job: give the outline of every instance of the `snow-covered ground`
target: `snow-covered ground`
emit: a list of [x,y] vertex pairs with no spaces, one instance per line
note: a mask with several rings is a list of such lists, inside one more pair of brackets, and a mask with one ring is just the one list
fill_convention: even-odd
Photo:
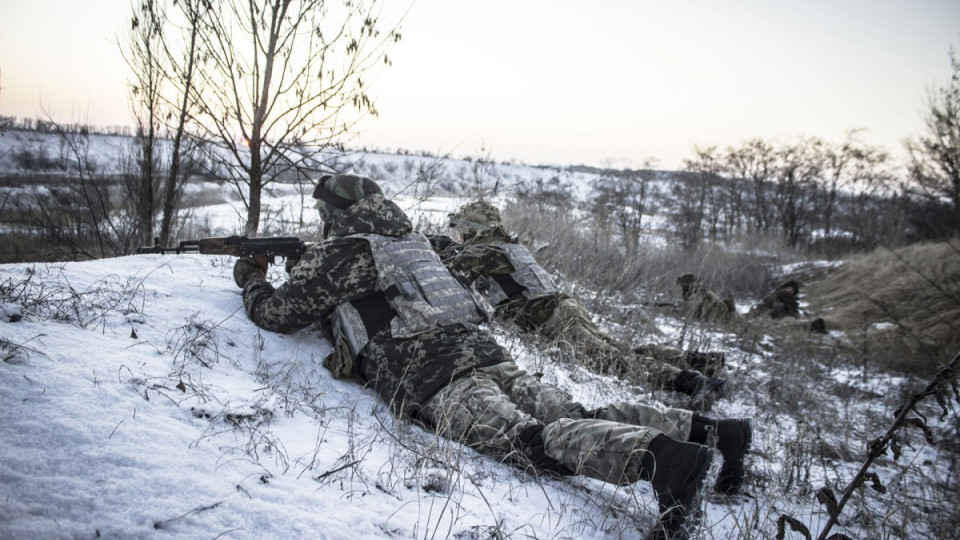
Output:
[[[0,538],[354,538],[486,536],[496,527],[512,536],[601,538],[631,525],[597,507],[615,503],[649,526],[655,504],[647,484],[617,489],[587,480],[536,480],[393,418],[372,393],[355,384],[332,379],[320,363],[331,347],[316,328],[285,336],[257,330],[243,314],[239,289],[232,283],[230,258],[198,255],[140,255],[92,262],[49,265],[3,265],[0,275],[9,302],[3,305],[0,434]],[[608,393],[598,382],[578,387],[566,373],[551,370],[548,375],[589,403]],[[501,336],[522,363],[528,361],[521,346]]]
[[[79,263],[1,265],[0,392],[0,538],[640,538],[653,522],[654,499],[647,482],[619,488],[582,478],[538,480],[392,417],[370,392],[353,383],[334,380],[321,364],[331,345],[315,327],[287,336],[258,330],[247,318],[231,276],[232,258],[192,254],[179,256],[139,255]],[[771,537],[781,512],[813,525],[826,519],[810,497],[789,497],[780,484],[791,466],[790,451],[810,427],[784,413],[771,412],[745,384],[769,384],[764,355],[731,354],[730,375],[737,393],[717,405],[714,415],[755,417],[757,431],[745,497],[708,496],[701,531],[705,539]],[[602,377],[558,367],[501,327],[494,332],[521,364],[571,392],[588,407],[622,399],[654,399],[659,396]],[[855,463],[831,461],[830,466],[808,468],[811,483],[851,477]],[[939,457],[929,446],[910,449],[912,463],[933,462]],[[833,376],[859,385],[857,373],[838,368]],[[893,490],[898,483],[896,467],[880,474]],[[868,383],[864,391],[882,392],[893,380]],[[273,271],[272,279],[283,280],[282,271]]]
[[[617,487],[582,478],[537,479],[394,418],[371,393],[356,384],[332,379],[321,363],[331,346],[316,327],[285,336],[258,330],[244,315],[229,256],[189,255],[139,255],[86,262],[0,265],[0,538],[478,538],[642,538],[654,521],[655,501],[647,483]],[[647,313],[651,326],[641,332],[668,344],[685,339],[727,353],[731,396],[717,403],[710,416],[753,418],[755,433],[744,496],[707,498],[697,537],[709,539],[774,538],[782,515],[790,515],[816,534],[828,518],[814,491],[827,484],[837,492],[857,473],[867,442],[881,435],[910,380],[836,362],[830,345],[843,336],[829,335],[803,353],[780,350],[777,335],[762,335],[748,345],[742,337],[713,327],[691,326],[668,311]],[[942,495],[956,485],[956,455],[928,444],[915,432],[904,435],[901,460],[884,457],[873,467],[888,493],[859,489],[839,530],[855,538],[957,538],[960,534],[931,525],[953,504]],[[461,183],[426,195],[414,181],[437,160],[424,156],[365,154],[351,165],[359,173],[392,180],[383,186],[420,228],[444,228],[446,215],[468,199],[476,164],[463,160],[442,161],[444,181]],[[619,400],[670,401],[670,397],[555,363],[510,327],[489,327],[520,364],[568,391],[588,408]],[[507,203],[516,185],[555,178],[570,185],[581,200],[595,174],[503,164],[483,170],[484,182],[501,181],[496,203]],[[221,203],[194,209],[194,217],[226,235],[242,231],[243,207],[227,184],[204,183],[190,189],[217,192]],[[294,185],[275,185],[265,196],[270,215],[309,229],[319,226],[318,216]],[[950,420],[927,415],[935,436],[956,434]],[[646,220],[654,229],[667,226],[661,213]],[[9,146],[0,146],[0,169],[9,164]],[[283,271],[273,270],[272,280],[283,281]]]

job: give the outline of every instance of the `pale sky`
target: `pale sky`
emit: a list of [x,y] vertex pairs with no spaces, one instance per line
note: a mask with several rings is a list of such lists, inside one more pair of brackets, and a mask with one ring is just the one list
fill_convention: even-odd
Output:
[[[416,0],[402,27],[403,38],[389,53],[395,63],[375,80],[379,117],[365,120],[358,142],[381,148],[414,150],[540,164],[581,164],[636,167],[652,157],[664,168],[679,167],[695,145],[735,145],[753,136],[786,142],[797,136],[816,136],[839,143],[849,129],[866,129],[865,140],[899,154],[902,138],[919,133],[926,91],[949,80],[949,47],[960,49],[960,0],[701,0],[679,1],[619,0]],[[129,26],[130,10],[128,0],[0,0],[0,115],[40,116],[42,107],[55,118],[107,125],[132,123],[127,103],[125,67],[114,41]],[[394,6],[408,5],[410,0],[386,0]]]

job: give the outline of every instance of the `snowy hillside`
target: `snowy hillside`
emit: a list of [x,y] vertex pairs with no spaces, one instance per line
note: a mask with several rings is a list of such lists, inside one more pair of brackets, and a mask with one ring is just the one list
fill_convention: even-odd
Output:
[[[604,176],[600,170],[585,168],[498,163],[482,158],[457,158],[420,154],[351,150],[343,153],[330,150],[326,155],[323,169],[362,174],[381,181],[390,196],[408,201],[408,208],[418,212],[421,205],[432,206],[431,198],[464,197],[479,193],[495,197],[513,196],[520,190],[554,189],[562,191],[577,200],[587,200],[593,182]],[[9,177],[9,187],[0,185],[0,203],[9,198],[28,198],[38,178],[56,179],[71,176],[83,162],[89,173],[107,178],[123,174],[125,164],[129,167],[136,151],[134,138],[114,135],[68,135],[11,129],[0,129],[0,177]],[[184,188],[186,205],[203,205],[203,218],[222,230],[240,230],[245,214],[241,197],[229,182],[195,177]],[[314,214],[309,204],[301,205],[313,187],[281,180],[267,185],[264,191],[265,232],[291,222],[300,223],[304,205],[310,212],[305,219],[314,220]],[[668,173],[660,173],[662,177],[650,182],[647,188],[652,198],[666,194]],[[439,225],[439,219],[425,221]]]
[[[285,336],[257,330],[242,311],[240,291],[231,280],[231,258],[199,255],[140,255],[80,263],[2,265],[0,269],[2,300],[0,383],[0,538],[640,538],[653,523],[656,504],[647,482],[618,488],[579,477],[561,480],[534,478],[393,418],[372,393],[352,383],[333,380],[320,363],[331,347],[316,328]],[[714,408],[716,416],[749,416],[757,423],[745,497],[707,497],[702,538],[771,538],[780,514],[787,513],[814,528],[826,518],[810,494],[793,495],[802,486],[851,478],[856,458],[826,455],[798,463],[800,448],[813,443],[840,448],[832,433],[811,434],[809,420],[792,416],[782,403],[768,402],[759,389],[789,375],[773,364],[774,355],[729,351],[734,395]],[[494,327],[497,336],[522,365],[570,391],[588,407],[622,399],[654,399],[662,396],[551,363],[506,328]],[[837,367],[829,372],[859,396],[855,401],[833,398],[847,422],[846,437],[862,441],[873,437],[862,426],[869,409],[887,406],[883,393],[898,382],[883,378],[862,385],[855,372]],[[922,478],[889,460],[879,472],[889,490],[916,498],[921,481],[947,472],[933,468],[944,456],[918,439],[900,463],[922,464]],[[915,524],[892,528],[889,538],[906,538],[925,527]],[[868,496],[867,506],[883,504]]]
[[[372,393],[353,383],[334,380],[321,364],[331,346],[317,327],[284,336],[258,330],[244,314],[228,256],[188,255],[137,255],[84,262],[0,264],[0,538],[324,538],[458,538],[642,538],[654,523],[656,503],[648,483],[617,487],[582,478],[536,478],[392,417]],[[358,153],[337,157],[337,168],[375,177],[421,229],[444,229],[446,215],[478,192],[556,237],[544,256],[566,290],[588,300],[602,326],[635,345],[656,342],[725,352],[731,392],[708,415],[754,419],[754,439],[742,496],[708,495],[696,538],[719,539],[802,538],[804,526],[815,536],[828,521],[828,509],[816,499],[822,487],[839,495],[860,469],[868,444],[888,430],[896,410],[927,380],[892,374],[850,346],[843,332],[795,335],[789,328],[702,324],[686,320],[673,305],[675,276],[689,269],[738,277],[753,288],[737,298],[742,313],[756,298],[749,295],[772,278],[799,273],[823,277],[838,264],[786,255],[758,244],[708,245],[699,255],[680,251],[661,231],[671,207],[669,179],[652,179],[640,229],[644,245],[631,261],[621,255],[622,245],[586,215],[591,187],[601,172],[396,154]],[[834,530],[853,538],[960,538],[960,518],[954,500],[960,474],[956,430],[956,403],[947,399],[951,412],[942,416],[935,403],[921,403],[928,434],[912,425],[870,469],[878,476],[856,490]],[[521,366],[566,390],[589,409],[622,399],[677,404],[675,394],[641,388],[553,361],[537,342],[510,325],[488,326]],[[188,185],[185,200],[190,228],[225,235],[241,231],[245,209],[230,184],[199,180]],[[265,190],[262,234],[315,234],[320,222],[304,185],[275,183]],[[0,140],[0,174],[15,173],[22,142],[7,131]],[[124,146],[110,137],[91,137],[91,154],[107,165]],[[520,191],[561,190],[577,203],[559,210]],[[0,186],[0,202],[13,201],[37,186]],[[579,231],[589,243],[574,254],[561,243]],[[269,276],[278,284],[286,275],[276,268]],[[602,283],[604,271],[616,278]]]
[[[617,490],[587,481],[539,481],[392,418],[372,394],[351,383],[333,380],[320,364],[331,348],[316,329],[283,336],[256,330],[240,308],[240,291],[231,280],[232,260],[206,256],[134,256],[102,261],[45,266],[5,265],[0,278],[24,304],[5,303],[3,321],[22,315],[21,321],[3,323],[2,421],[0,537],[7,538],[215,538],[362,538],[486,536],[495,528],[522,536],[600,538],[631,523],[598,509],[602,503],[623,506],[641,523],[649,524],[655,503],[646,485]],[[589,386],[576,393],[599,392]]]

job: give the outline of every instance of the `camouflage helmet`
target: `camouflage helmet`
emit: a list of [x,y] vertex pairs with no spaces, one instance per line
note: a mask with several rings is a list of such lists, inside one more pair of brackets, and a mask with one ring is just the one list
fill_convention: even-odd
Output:
[[350,174],[341,174],[337,175],[327,174],[320,178],[313,193],[313,198],[317,200],[315,206],[318,210],[324,223],[328,224],[338,218],[345,210],[364,197],[375,194],[384,194],[376,182],[366,177]]
[[450,227],[455,227],[463,234],[479,234],[493,231],[502,227],[502,223],[500,214],[496,207],[486,201],[481,199],[461,206],[457,212],[449,214],[450,222]]

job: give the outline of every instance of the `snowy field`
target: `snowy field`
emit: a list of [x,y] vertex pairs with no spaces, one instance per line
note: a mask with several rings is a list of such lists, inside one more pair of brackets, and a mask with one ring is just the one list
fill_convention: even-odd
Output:
[[[0,479],[0,538],[640,538],[653,523],[656,504],[647,482],[619,488],[586,479],[537,479],[393,418],[372,393],[353,383],[333,380],[320,363],[331,347],[316,327],[287,336],[259,331],[242,312],[240,291],[231,280],[231,258],[199,255],[140,255],[82,263],[0,265],[0,283],[9,301],[0,307],[3,360],[0,364]],[[745,497],[708,496],[701,531],[703,538],[772,537],[779,513],[786,512],[808,524],[826,519],[810,498],[788,498],[778,481],[788,472],[790,444],[808,429],[789,415],[764,410],[743,384],[735,384],[736,394],[715,407],[716,416],[747,416],[759,421]],[[523,366],[566,389],[588,407],[623,399],[655,400],[658,396],[583,372],[559,368],[497,326],[496,335]],[[765,385],[764,356],[732,355],[730,379]],[[828,468],[813,467],[806,473],[850,478],[853,464],[833,462]],[[935,463],[939,456],[931,447],[909,449],[911,463]],[[859,385],[857,373],[840,369],[833,375]],[[896,466],[882,478],[894,488],[898,484]],[[886,380],[864,390],[875,394],[896,381]],[[663,334],[676,331],[664,320]],[[813,477],[811,485],[830,479]]]
[[[638,534],[632,523],[651,525],[655,501],[646,483],[618,489],[583,479],[539,481],[392,418],[373,394],[349,382],[333,380],[320,363],[331,347],[316,328],[285,336],[259,331],[243,314],[239,289],[231,282],[231,259],[198,255],[167,256],[143,255],[91,262],[50,265],[4,265],[0,270],[4,286],[19,282],[26,305],[4,304],[3,319],[23,313],[23,320],[2,323],[3,341],[19,346],[0,363],[2,447],[0,451],[0,538],[357,538],[485,536],[495,527],[512,536],[602,538]],[[611,382],[578,375],[586,384],[574,384],[569,373],[552,370],[547,375],[588,404],[616,395]],[[501,335],[523,365],[531,361],[522,346]],[[625,509],[632,518],[611,515],[604,505]],[[708,514],[724,522],[725,510]]]
[[[308,538],[329,539],[642,538],[655,522],[656,502],[648,483],[617,487],[579,477],[562,480],[535,478],[394,418],[371,393],[354,383],[332,379],[321,363],[332,347],[317,327],[284,336],[258,330],[247,318],[231,276],[233,258],[190,254],[131,256],[77,263],[0,265],[0,529],[0,538],[72,539],[77,538]],[[743,496],[707,495],[696,539],[775,538],[780,516],[787,514],[816,533],[828,518],[814,494],[822,485],[843,486],[856,474],[866,443],[882,434],[905,386],[915,382],[833,362],[829,354],[812,353],[801,362],[777,349],[776,336],[764,336],[747,348],[739,336],[706,327],[693,329],[669,313],[650,312],[644,334],[668,343],[695,331],[697,343],[727,353],[731,395],[716,405],[710,416],[753,418],[755,434]],[[942,500],[937,482],[954,485],[955,457],[914,435],[906,438],[901,459],[883,458],[874,468],[887,493],[858,490],[856,512],[835,529],[855,538],[958,538],[957,532],[928,527],[950,502]],[[444,161],[445,177],[462,183],[426,197],[412,183],[429,159],[408,156],[366,155],[357,172],[394,179],[383,186],[420,228],[444,229],[446,215],[468,199],[472,163],[460,160]],[[489,327],[520,365],[568,391],[588,408],[619,400],[669,401],[671,397],[554,363],[510,327]],[[558,177],[582,192],[593,178],[589,174],[503,164],[486,172],[504,187],[494,202],[507,203],[516,184]],[[295,186],[277,186],[266,195],[266,213],[309,230],[320,225],[316,212]],[[219,188],[221,203],[195,210],[194,218],[212,224],[219,234],[237,234],[244,212],[226,184]],[[937,437],[957,431],[933,413],[928,420]],[[843,336],[832,334],[817,345],[824,351]],[[278,284],[285,276],[276,267],[269,276]],[[657,213],[647,223],[667,226]]]

